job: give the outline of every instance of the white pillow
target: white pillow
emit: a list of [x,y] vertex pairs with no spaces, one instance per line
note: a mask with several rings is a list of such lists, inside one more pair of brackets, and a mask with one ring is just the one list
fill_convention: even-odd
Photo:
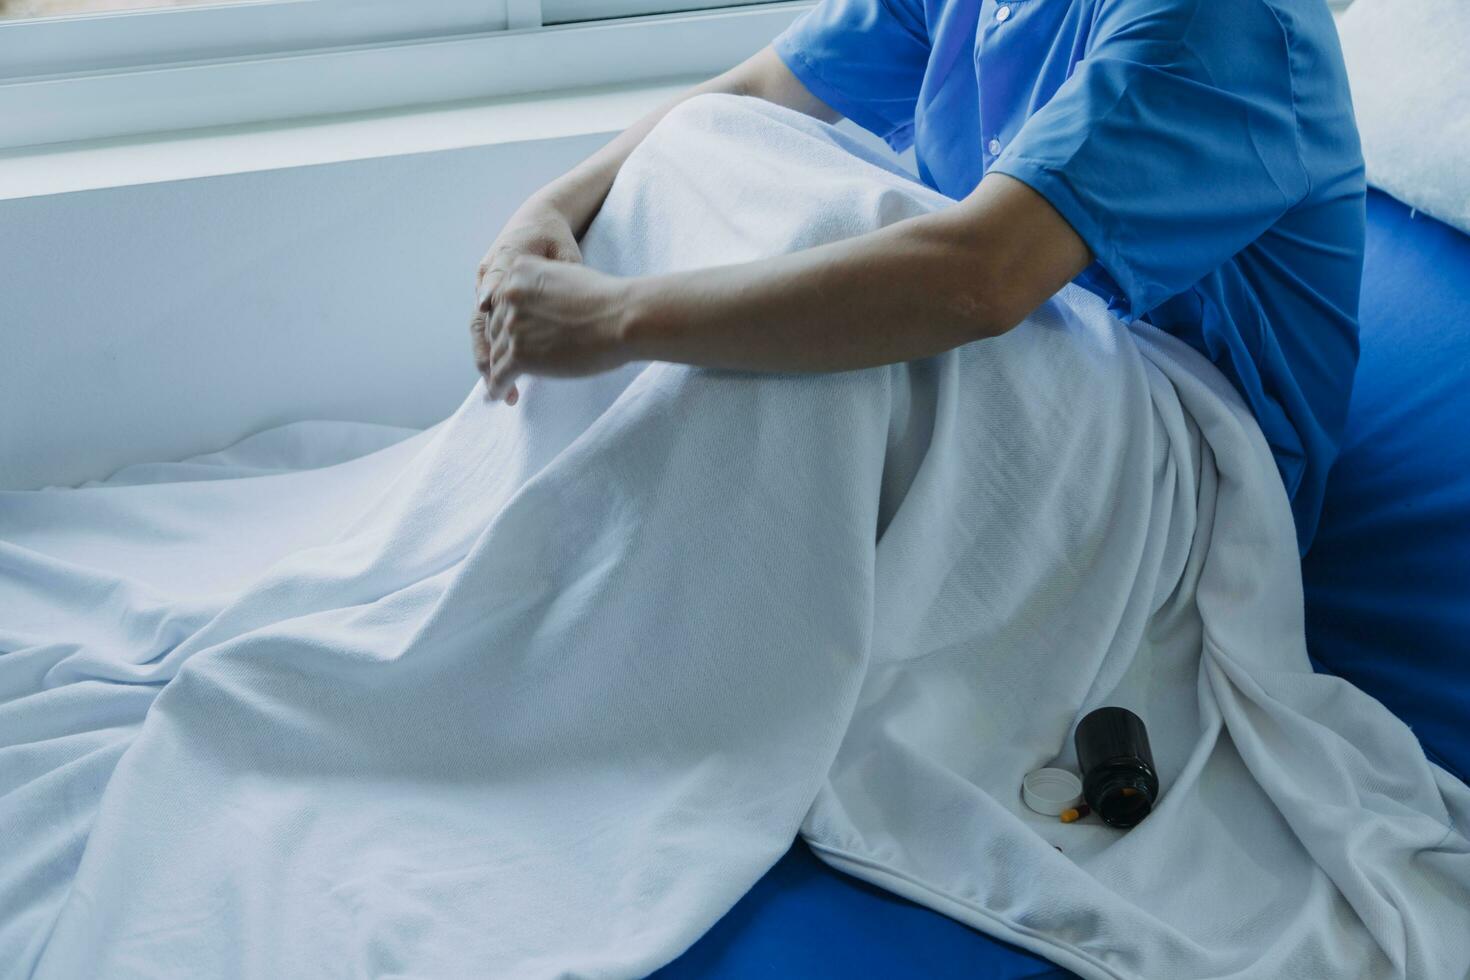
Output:
[[1356,0],[1341,17],[1339,25],[1369,183],[1413,207],[1470,234],[1470,0]]

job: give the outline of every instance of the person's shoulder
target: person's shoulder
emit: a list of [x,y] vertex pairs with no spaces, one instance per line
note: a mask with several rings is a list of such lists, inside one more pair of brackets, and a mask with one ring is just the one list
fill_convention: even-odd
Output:
[[1073,0],[1091,8],[1097,16],[1104,17],[1122,12],[1132,16],[1150,16],[1166,22],[1191,22],[1202,16],[1218,16],[1226,20],[1264,15],[1275,16],[1279,12],[1306,12],[1315,8],[1327,9],[1323,0]]
[[[1079,0],[1090,8],[1083,12],[1091,26],[1090,34],[1093,45],[1114,42],[1142,44],[1155,53],[1177,51],[1183,56],[1210,57],[1219,53],[1240,61],[1285,54],[1286,32],[1276,6],[1281,0]],[[1293,5],[1299,0],[1283,0]]]
[[[1187,75],[1199,74],[1217,80],[1232,75],[1236,66],[1253,72],[1275,65],[1286,67],[1290,43],[1287,28],[1276,7],[1280,0],[1080,0],[1089,6],[1090,46],[1138,54],[1140,58]],[[1283,0],[1294,5],[1299,0]]]
[[1299,46],[1336,45],[1336,27],[1330,10],[1324,0],[1134,0],[1146,6],[1157,4],[1176,22],[1188,24],[1187,35],[1194,44],[1214,41],[1239,51],[1243,51],[1243,44],[1256,30],[1277,37],[1288,47]]

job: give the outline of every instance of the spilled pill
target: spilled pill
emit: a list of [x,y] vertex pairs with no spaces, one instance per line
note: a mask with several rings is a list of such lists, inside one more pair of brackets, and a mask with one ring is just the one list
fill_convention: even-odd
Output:
[[1085,803],[1076,807],[1063,810],[1059,815],[1059,819],[1064,823],[1070,823],[1075,821],[1090,814],[1091,810]]

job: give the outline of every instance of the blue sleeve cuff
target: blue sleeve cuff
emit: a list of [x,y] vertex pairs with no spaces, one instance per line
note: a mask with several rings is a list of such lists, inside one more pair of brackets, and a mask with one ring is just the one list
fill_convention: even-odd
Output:
[[913,123],[911,119],[898,123],[888,120],[862,101],[853,97],[823,77],[816,65],[806,56],[801,39],[803,25],[808,15],[804,15],[773,41],[773,48],[782,61],[811,94],[844,117],[881,138],[896,152],[903,152],[913,144]]
[[1115,310],[1125,322],[1130,322],[1147,313],[1154,303],[1147,295],[1148,290],[1118,249],[1113,236],[1107,233],[1102,216],[1098,216],[1062,173],[1050,168],[1040,161],[1003,155],[991,168],[991,172],[1003,173],[1023,182],[1045,198],[1068,223],[1088,247],[1097,263],[1117,286],[1125,302],[1120,309]]

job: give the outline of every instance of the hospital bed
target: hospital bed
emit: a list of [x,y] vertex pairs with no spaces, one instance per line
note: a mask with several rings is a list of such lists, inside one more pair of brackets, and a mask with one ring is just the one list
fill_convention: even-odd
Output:
[[[1430,757],[1463,780],[1470,776],[1470,492],[1470,291],[1470,237],[1375,190],[1367,200],[1368,234],[1361,307],[1362,349],[1341,458],[1331,476],[1318,537],[1304,561],[1309,646],[1318,670],[1342,675],[1381,701],[1412,727]],[[829,868],[800,841],[707,933],[658,978],[954,977],[1045,978],[1073,976],[1045,959],[998,941],[936,913]],[[259,399],[305,397],[285,381],[251,396]],[[313,200],[331,201],[325,175]],[[171,193],[201,195],[208,189],[195,187]]]
[[[1319,670],[1341,674],[1382,701],[1411,726],[1432,758],[1463,779],[1470,774],[1470,490],[1470,441],[1463,424],[1470,407],[1470,237],[1375,191],[1368,200],[1368,240],[1362,301],[1362,353],[1340,462],[1332,474],[1319,535],[1304,564],[1310,646]],[[1042,959],[825,866],[799,840],[732,910],[659,977],[953,977],[1040,978],[1072,975]],[[154,355],[140,348],[128,351],[139,364]],[[279,388],[260,392],[261,399],[279,397]]]
[[[1430,758],[1463,779],[1470,775],[1470,427],[1470,237],[1377,191],[1371,191],[1361,311],[1361,354],[1341,457],[1331,475],[1320,531],[1303,565],[1310,650],[1317,670],[1341,675],[1382,701],[1416,732]],[[660,978],[793,978],[866,976],[900,978],[988,977],[997,980],[1073,977],[1050,962],[826,867],[800,841],[715,927],[678,960],[656,975]]]

